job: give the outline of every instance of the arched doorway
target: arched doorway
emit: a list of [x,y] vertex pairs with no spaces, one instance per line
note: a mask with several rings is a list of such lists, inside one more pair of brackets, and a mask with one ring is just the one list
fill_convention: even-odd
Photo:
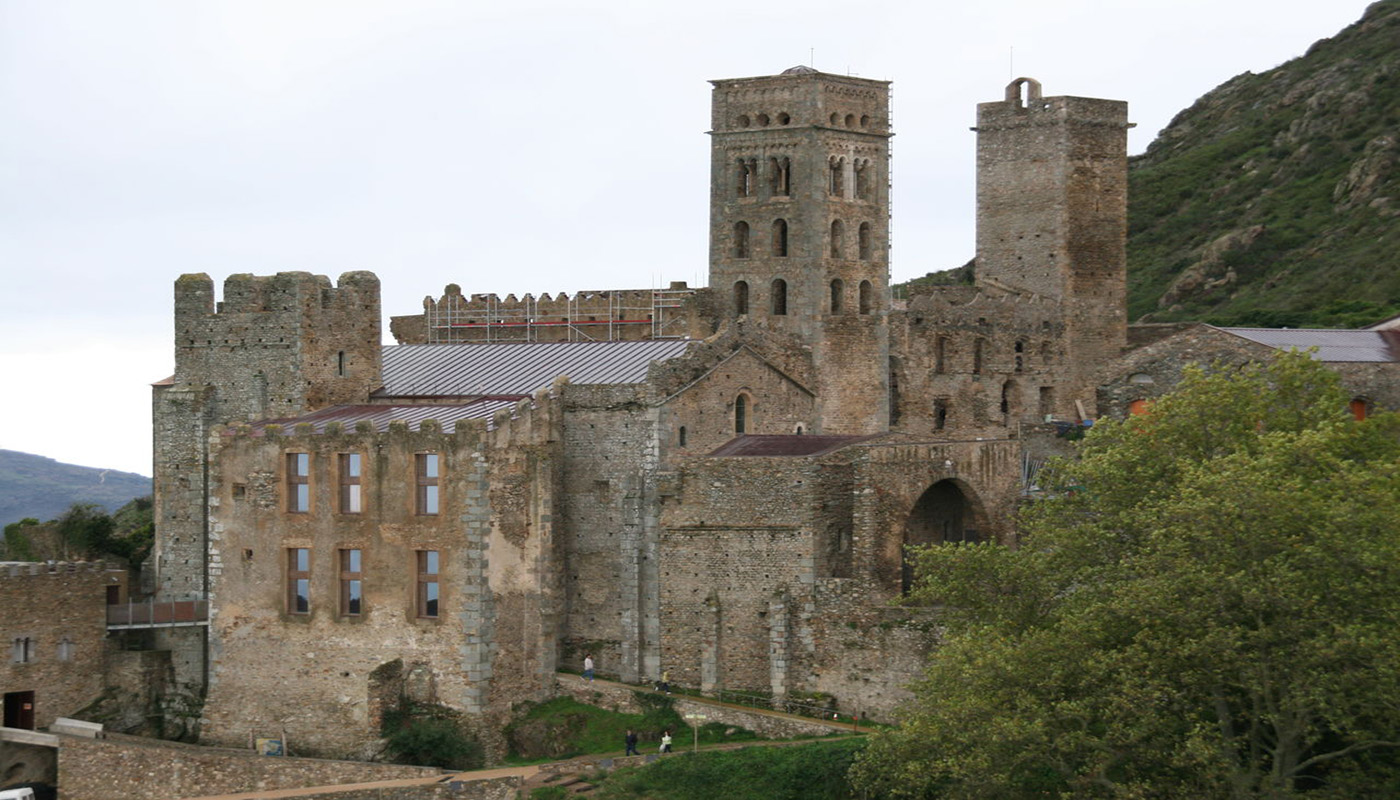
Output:
[[901,593],[908,594],[914,582],[914,567],[909,555],[909,546],[936,544],[973,543],[981,541],[981,512],[954,480],[946,479],[935,483],[926,490],[915,504],[906,519],[902,552]]

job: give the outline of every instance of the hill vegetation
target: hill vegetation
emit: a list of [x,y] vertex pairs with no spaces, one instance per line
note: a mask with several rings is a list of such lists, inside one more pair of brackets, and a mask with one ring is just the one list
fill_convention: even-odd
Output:
[[110,515],[131,500],[152,494],[151,478],[136,474],[60,463],[51,458],[8,450],[0,450],[0,525],[6,525],[27,518],[42,520],[56,519],[76,503],[96,505]]

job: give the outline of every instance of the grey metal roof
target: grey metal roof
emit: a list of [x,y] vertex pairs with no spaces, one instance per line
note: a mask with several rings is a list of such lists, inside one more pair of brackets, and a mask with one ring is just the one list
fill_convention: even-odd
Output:
[[1400,362],[1400,330],[1275,329],[1271,328],[1219,328],[1221,330],[1263,345],[1283,350],[1316,348],[1315,359],[1326,362],[1370,362],[1391,363]]
[[410,429],[417,429],[420,423],[426,420],[437,420],[445,433],[453,433],[458,420],[487,418],[518,401],[507,399],[483,399],[468,403],[450,404],[349,405],[332,407],[299,417],[268,420],[256,423],[251,427],[256,435],[271,423],[289,427],[302,423],[312,424],[316,433],[323,433],[328,422],[339,422],[347,432],[354,431],[357,423],[367,421],[373,424],[376,431],[381,433],[387,431],[390,422],[400,421],[407,423]]
[[650,362],[670,359],[683,353],[691,340],[646,340],[593,342],[459,344],[425,344],[390,346],[383,348],[383,389],[375,394],[383,397],[472,396],[523,396],[550,385],[558,376],[567,376],[575,384],[626,384],[643,382]]

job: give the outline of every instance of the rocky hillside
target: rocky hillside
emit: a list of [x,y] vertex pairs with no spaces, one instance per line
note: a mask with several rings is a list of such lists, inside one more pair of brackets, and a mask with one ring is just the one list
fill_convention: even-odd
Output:
[[0,450],[0,526],[28,518],[45,521],[57,518],[74,503],[90,503],[100,506],[110,513],[132,500],[152,493],[151,479],[135,474],[59,463],[50,458],[14,451]]
[[1302,56],[1262,74],[1245,73],[1228,81],[1179,114],[1130,168],[1129,255],[1130,318],[1158,320],[1198,319],[1217,323],[1274,326],[1360,326],[1400,312],[1400,46],[1400,0],[1384,0],[1369,7],[1361,20],[1331,38],[1318,41]]

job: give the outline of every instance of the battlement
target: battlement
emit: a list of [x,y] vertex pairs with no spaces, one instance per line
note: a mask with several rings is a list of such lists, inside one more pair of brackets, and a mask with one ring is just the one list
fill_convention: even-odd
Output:
[[1006,86],[1004,100],[978,104],[978,125],[973,130],[983,133],[1018,127],[1059,125],[1069,122],[1084,125],[1099,125],[1126,129],[1133,126],[1127,121],[1127,103],[1122,101],[1072,96],[1043,97],[1040,83],[1034,79],[1023,77],[1014,80]]
[[458,284],[447,285],[441,298],[424,297],[422,318],[396,317],[391,326],[401,344],[424,343],[599,341],[683,338],[687,330],[681,306],[696,291],[680,280],[663,289],[584,290],[575,293],[507,295],[503,298],[493,293],[463,294]]
[[296,271],[260,276],[245,273],[229,275],[225,280],[223,300],[215,304],[213,280],[206,273],[186,274],[176,280],[175,295],[177,328],[182,317],[230,314],[293,312],[312,308],[377,310],[380,284],[376,275],[367,271],[353,271],[342,274],[334,286],[325,275]]
[[120,565],[99,560],[92,562],[68,562],[64,561],[48,562],[0,562],[0,579],[56,576],[78,573],[105,573],[111,571],[125,571]]

